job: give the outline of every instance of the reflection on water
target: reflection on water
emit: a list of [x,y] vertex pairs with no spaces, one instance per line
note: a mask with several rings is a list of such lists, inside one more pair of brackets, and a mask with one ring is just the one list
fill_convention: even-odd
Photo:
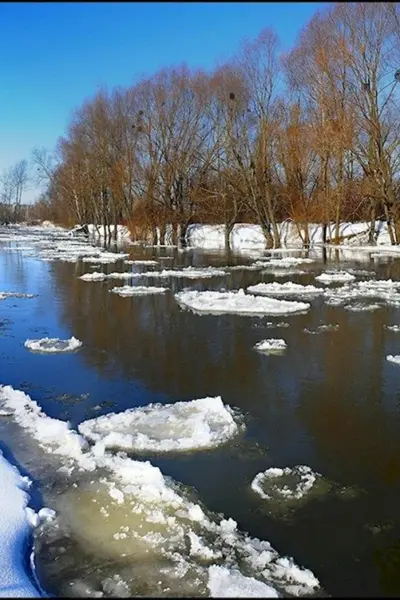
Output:
[[[0,254],[0,290],[40,294],[34,299],[8,299],[1,302],[2,321],[7,320],[7,336],[1,336],[2,381],[21,389],[23,382],[50,416],[70,419],[73,425],[98,415],[155,402],[165,403],[219,395],[225,403],[238,408],[245,417],[247,429],[244,438],[235,445],[189,455],[165,457],[147,455],[163,472],[196,489],[204,504],[237,520],[240,528],[262,539],[268,539],[275,548],[311,569],[331,595],[400,595],[400,573],[398,569],[400,466],[399,408],[400,368],[387,362],[386,355],[400,353],[400,337],[385,326],[399,324],[399,309],[386,307],[370,312],[353,312],[325,304],[322,298],[311,300],[312,308],[307,314],[284,317],[289,326],[275,330],[266,324],[282,322],[282,318],[254,318],[231,315],[200,316],[179,308],[172,294],[183,289],[233,289],[275,280],[266,272],[232,270],[226,277],[197,281],[171,278],[164,282],[172,291],[158,296],[123,298],[109,292],[119,281],[85,282],[77,277],[90,270],[89,265],[60,262],[42,262],[10,252]],[[304,503],[287,521],[261,508],[262,500],[248,492],[254,475],[269,468],[290,466],[304,463],[341,488],[360,493],[327,494]],[[300,265],[305,274],[282,279],[317,286],[314,277],[325,268],[371,270],[371,277],[400,280],[400,259],[370,260],[365,253],[327,251],[326,263]],[[150,248],[128,247],[132,259],[175,257],[167,266],[221,266],[246,263],[245,257],[231,256],[229,264],[223,255]],[[22,347],[26,338],[47,336],[64,339],[74,335],[84,343],[77,355],[52,357],[34,356]],[[266,336],[284,338],[288,348],[283,356],[266,356],[253,351],[253,346]],[[339,326],[334,332],[309,335],[323,324]],[[100,266],[105,273],[124,269],[120,263]],[[159,279],[147,279],[145,284],[159,285]]]

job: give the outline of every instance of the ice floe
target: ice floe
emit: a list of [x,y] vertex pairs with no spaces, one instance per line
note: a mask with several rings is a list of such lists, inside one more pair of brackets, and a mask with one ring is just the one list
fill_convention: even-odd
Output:
[[132,273],[134,272],[111,272],[113,273],[109,273],[107,276],[108,279],[132,279],[134,274]]
[[304,328],[303,332],[310,334],[318,334],[324,332],[331,332],[336,331],[340,328],[338,324],[327,324],[325,325],[323,324],[318,326],[318,327],[314,329]]
[[298,466],[282,468],[270,468],[263,472],[257,474],[250,485],[252,489],[265,500],[298,500],[310,492],[320,475],[312,471],[310,467],[303,465]]
[[[65,487],[55,495],[52,508],[56,510],[55,518],[41,520],[35,531],[35,551],[42,560],[59,561],[59,567],[68,560],[68,569],[75,563],[80,572],[75,581],[69,576],[66,586],[102,591],[108,595],[163,595],[167,590],[170,595],[206,595],[212,585],[217,591],[221,577],[236,591],[257,596],[267,588],[255,587],[253,579],[274,589],[280,595],[304,595],[316,593],[321,588],[317,579],[308,569],[298,567],[291,558],[280,556],[269,543],[240,532],[234,520],[212,513],[198,503],[185,489],[147,461],[132,460],[124,454],[110,454],[98,446],[90,447],[83,436],[70,429],[68,423],[49,418],[29,396],[8,386],[0,386],[0,407],[12,410],[16,421],[48,452],[52,453],[67,466]],[[215,565],[229,569],[229,573],[208,570]],[[85,549],[84,553],[75,552],[79,546]],[[76,549],[66,553],[65,546]],[[123,556],[132,557],[121,562]]]
[[278,267],[289,268],[298,265],[316,263],[315,259],[309,258],[303,257],[305,258],[299,257],[285,257],[283,258],[276,258],[270,259],[266,266]]
[[348,311],[355,312],[371,312],[379,309],[382,308],[382,304],[362,303],[356,302],[358,303],[349,304],[344,306],[344,309]]
[[25,347],[34,352],[45,353],[58,353],[71,352],[76,350],[82,346],[82,342],[73,336],[71,338],[64,340],[57,338],[48,338],[48,337],[36,340],[31,339],[27,339],[24,344]]
[[36,295],[38,294],[34,294],[15,292],[10,292],[2,291],[4,292],[0,292],[0,300],[4,300],[10,298],[22,298],[31,299],[38,296]]
[[121,413],[113,413],[83,422],[78,427],[80,433],[90,440],[107,448],[129,449],[142,452],[146,451],[165,452],[212,448],[224,443],[239,432],[240,428],[235,419],[232,409],[228,406],[223,404],[221,397],[207,397],[191,401],[165,405],[153,404],[143,407],[129,409]]
[[314,296],[324,294],[325,290],[311,285],[304,285],[288,282],[282,284],[275,282],[270,283],[260,283],[247,287],[247,292],[254,294],[276,296],[297,296],[301,295]]
[[252,315],[278,315],[293,314],[307,311],[311,307],[308,303],[280,300],[245,294],[244,290],[241,289],[236,292],[202,291],[204,292],[183,290],[175,295],[176,300],[182,307],[187,308],[199,313],[219,314],[228,313],[233,313],[251,316]]
[[146,277],[156,277],[163,278],[172,277],[196,279],[201,277],[201,279],[227,275],[228,271],[216,268],[215,267],[199,268],[189,266],[189,267],[179,270],[165,269],[161,271],[148,271],[139,273],[133,273],[133,277],[137,278]]
[[126,286],[114,287],[109,291],[124,297],[144,295],[161,294],[166,292],[170,289],[166,287],[146,286],[132,286],[124,285]]
[[212,598],[247,598],[251,597],[266,598],[276,598],[280,596],[274,588],[252,577],[245,577],[238,570],[212,564],[209,568],[209,577],[207,586]]
[[255,344],[254,349],[260,352],[267,354],[281,354],[286,350],[287,346],[286,342],[282,339],[269,338],[271,339],[266,339],[259,342]]
[[288,268],[286,269],[269,269],[262,272],[262,274],[272,275],[273,276],[277,278],[282,278],[307,274],[307,271],[301,270],[296,270]]
[[390,362],[400,365],[400,355],[387,355],[386,359]]
[[159,262],[154,260],[149,260],[151,259],[147,260],[124,260],[125,264],[131,265],[135,265],[154,266],[158,266],[159,264]]
[[91,273],[86,273],[83,275],[78,278],[84,281],[102,281],[106,279],[108,277],[105,273],[96,271]]
[[398,306],[400,302],[400,294],[399,289],[400,285],[400,281],[394,281],[390,280],[368,280],[355,282],[351,284],[347,284],[335,289],[327,289],[325,293],[326,304],[341,305],[356,299],[369,298],[383,301],[389,305],[394,306]]
[[389,325],[385,326],[386,329],[394,332],[399,333],[400,331],[400,326],[398,325]]
[[355,276],[350,273],[346,271],[326,271],[315,278],[316,280],[324,284],[328,285],[332,283],[346,283],[355,280]]

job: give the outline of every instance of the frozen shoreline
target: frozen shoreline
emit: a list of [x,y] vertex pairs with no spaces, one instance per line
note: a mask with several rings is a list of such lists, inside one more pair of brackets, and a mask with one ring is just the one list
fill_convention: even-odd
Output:
[[22,477],[17,468],[8,462],[0,450],[0,483],[1,487],[0,502],[0,533],[1,541],[0,564],[0,597],[42,597],[41,593],[33,584],[27,572],[24,558],[26,554],[28,540],[31,533],[31,524],[28,513],[33,509],[27,509],[29,498],[28,490],[30,483],[27,477]]

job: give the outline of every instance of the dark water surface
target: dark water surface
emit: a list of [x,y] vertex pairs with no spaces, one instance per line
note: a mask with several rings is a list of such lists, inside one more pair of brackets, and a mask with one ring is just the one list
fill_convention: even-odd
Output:
[[[313,298],[308,314],[278,317],[200,316],[179,307],[172,294],[182,289],[235,289],[275,278],[257,271],[234,271],[227,276],[200,280],[164,279],[132,280],[140,285],[167,285],[172,290],[164,295],[122,298],[107,291],[125,281],[83,282],[77,276],[94,270],[86,263],[45,262],[16,250],[0,252],[0,290],[39,294],[34,299],[12,298],[0,301],[0,382],[28,392],[49,416],[70,421],[73,427],[88,418],[154,402],[166,403],[220,395],[225,403],[238,408],[245,417],[246,433],[240,440],[216,450],[165,457],[146,455],[163,473],[195,488],[206,507],[236,519],[239,528],[271,543],[281,554],[292,556],[297,563],[312,570],[328,594],[336,596],[400,596],[400,367],[387,362],[386,355],[400,353],[400,334],[386,329],[385,325],[400,324],[398,308],[383,307],[373,312],[350,312]],[[261,499],[249,489],[255,474],[270,467],[283,467],[306,464],[342,489],[343,493],[329,493],[308,502],[288,514],[269,512]],[[128,247],[132,259],[174,256],[164,267],[240,264],[250,261],[244,257],[196,251],[178,253],[177,249]],[[79,353],[49,356],[31,353],[23,345],[26,338],[59,337],[64,339],[73,335],[84,343]],[[358,259],[341,263],[340,268],[365,268],[378,278],[400,279],[400,259],[362,261]],[[289,347],[283,356],[267,356],[252,350],[255,343],[268,337],[283,338]],[[307,275],[292,275],[275,281],[318,285],[313,278],[328,266],[320,261],[300,267]],[[338,330],[311,335],[303,331],[324,324],[339,324]],[[288,322],[288,328],[265,328],[265,322]],[[107,272],[123,269],[122,263],[95,268]],[[337,265],[334,251],[328,258],[329,266]],[[14,452],[12,439],[6,439],[10,452]],[[0,248],[18,246],[5,241]],[[9,426],[1,423],[0,433]]]

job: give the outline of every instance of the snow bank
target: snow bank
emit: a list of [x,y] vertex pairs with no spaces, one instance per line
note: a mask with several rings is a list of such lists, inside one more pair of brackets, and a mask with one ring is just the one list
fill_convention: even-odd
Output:
[[270,283],[260,283],[247,287],[247,292],[254,294],[277,296],[296,296],[300,295],[315,296],[322,294],[324,294],[324,290],[311,285],[302,285],[291,282],[280,284],[276,282]]
[[[106,229],[106,235],[105,235],[103,226],[96,226],[93,224],[87,224],[89,235],[96,238],[100,238],[109,237],[108,229]],[[130,240],[130,231],[126,226],[118,224],[117,227],[117,240],[126,240],[126,241]],[[110,226],[111,234],[112,239],[114,239],[114,225]],[[75,227],[80,227],[83,225],[79,224]]]
[[337,283],[346,283],[355,280],[355,276],[345,271],[327,271],[314,278],[324,284]]
[[71,352],[76,350],[82,346],[82,342],[73,336],[66,340],[61,340],[58,338],[44,338],[36,340],[27,339],[24,344],[25,347],[34,352],[47,353],[58,353]]
[[115,287],[110,290],[110,292],[117,294],[121,296],[126,297],[138,295],[147,295],[158,294],[167,292],[170,289],[166,287],[144,286],[129,286],[125,286]]
[[265,500],[278,500],[282,501],[289,500],[298,500],[310,492],[320,475],[307,466],[301,465],[290,468],[271,468],[256,475],[251,484],[252,489]]
[[172,277],[196,279],[199,278],[203,279],[218,276],[224,276],[228,274],[226,270],[215,268],[216,267],[198,268],[189,266],[180,270],[165,269],[161,271],[148,271],[139,273],[133,273],[133,277],[137,278],[146,277],[156,277],[163,278]]
[[278,339],[270,338],[271,339],[266,339],[259,342],[255,344],[254,349],[260,352],[268,354],[282,353],[286,350],[287,346],[286,342],[282,339]]
[[27,573],[23,558],[27,553],[26,545],[30,534],[30,528],[28,516],[26,509],[29,499],[27,492],[30,483],[27,478],[20,475],[16,468],[9,464],[0,450],[0,535],[1,541],[0,564],[0,597],[39,597],[39,593],[32,583]]
[[[84,437],[69,429],[69,424],[48,417],[28,395],[4,385],[0,390],[0,406],[12,410],[15,420],[37,440],[43,449],[56,454],[61,460],[65,460],[69,477],[63,490],[59,490],[54,500],[56,512],[55,518],[41,520],[35,535],[38,542],[36,550],[44,553],[42,559],[50,561],[59,560],[61,565],[65,564],[65,545],[75,541],[85,547],[85,554],[68,555],[68,569],[79,568],[80,575],[95,583],[97,589],[102,589],[107,593],[117,589],[132,597],[138,588],[160,595],[169,589],[170,595],[205,595],[211,586],[218,591],[218,581],[223,577],[236,592],[242,590],[255,595],[268,591],[254,583],[253,579],[285,595],[301,595],[313,593],[319,588],[319,582],[311,571],[297,566],[291,558],[280,556],[268,542],[253,538],[238,530],[236,521],[208,511],[190,498],[181,487],[149,462],[132,460],[124,454],[111,455],[96,444],[93,448],[89,447]],[[101,575],[123,556],[135,555],[134,565],[126,562],[119,574]],[[228,568],[229,572],[208,571],[213,566]],[[81,590],[87,583],[81,580]],[[72,479],[78,475],[78,484]],[[49,543],[53,551],[49,555]]]
[[94,271],[96,272],[90,273],[86,273],[78,278],[84,281],[102,281],[106,279],[108,277],[105,273]]
[[105,448],[112,448],[129,449],[137,451],[146,451],[163,452],[196,450],[215,447],[224,443],[238,433],[239,429],[230,407],[223,404],[221,397],[208,397],[187,402],[178,402],[174,404],[151,404],[147,406],[127,410],[121,413],[113,413],[83,422],[78,427],[80,433],[93,442],[99,443]]
[[306,311],[310,308],[310,304],[306,303],[280,300],[269,298],[259,297],[249,294],[245,294],[243,289],[234,292],[202,291],[204,292],[184,290],[174,295],[177,301],[182,307],[191,309],[195,312],[214,314],[233,313],[251,316],[252,315],[278,315],[293,314]]

